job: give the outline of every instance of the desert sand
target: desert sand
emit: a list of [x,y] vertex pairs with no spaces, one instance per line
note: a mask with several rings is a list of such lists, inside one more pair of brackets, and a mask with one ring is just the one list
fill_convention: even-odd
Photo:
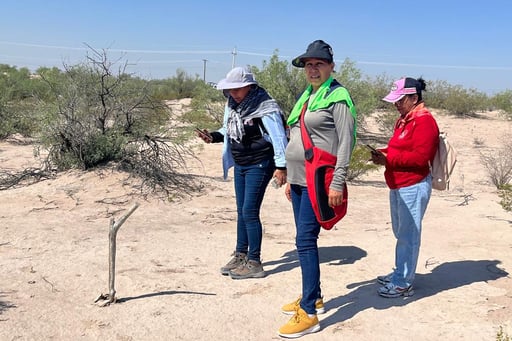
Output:
[[[220,274],[219,268],[227,262],[235,246],[236,213],[232,180],[223,182],[220,158],[221,144],[205,145],[198,141],[196,154],[202,162],[190,160],[189,169],[208,185],[203,193],[174,202],[136,196],[125,175],[106,169],[90,172],[70,171],[30,186],[0,191],[0,340],[280,340],[276,330],[290,318],[280,312],[280,307],[298,297],[301,283],[300,270],[294,244],[295,231],[290,204],[285,198],[283,189],[268,188],[261,213],[264,226],[262,257],[267,276],[263,279],[233,280]],[[375,277],[390,272],[394,263],[394,239],[390,225],[387,190],[381,168],[350,184],[348,215],[330,231],[322,230],[319,240],[322,286],[327,312],[319,317],[322,330],[301,340],[495,340],[499,327],[512,336],[512,214],[501,209],[497,193],[479,159],[480,152],[488,152],[500,146],[500,136],[512,134],[512,123],[501,118],[495,113],[483,113],[481,117],[453,118],[434,112],[442,130],[446,131],[459,156],[449,191],[433,193],[425,219],[414,297],[389,299],[378,297]],[[141,204],[118,231],[115,287],[117,303],[102,308],[93,302],[100,293],[108,293],[108,231],[111,218],[118,219],[136,202]],[[13,139],[0,142],[0,169],[11,171],[38,164],[33,157],[33,146],[20,144]]]

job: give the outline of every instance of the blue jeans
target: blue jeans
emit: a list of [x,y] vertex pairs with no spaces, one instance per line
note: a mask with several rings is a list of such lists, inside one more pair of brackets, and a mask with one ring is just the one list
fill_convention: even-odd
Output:
[[296,246],[302,273],[302,296],[300,304],[301,308],[309,314],[316,314],[315,303],[317,299],[321,297],[320,280],[320,271],[318,247],[317,242],[321,228],[313,211],[309,197],[307,187],[291,184],[291,198],[296,228]]
[[273,174],[275,168],[273,159],[269,159],[258,164],[243,166],[235,164],[234,169],[234,182],[237,210],[237,237],[236,252],[246,253],[249,260],[260,261],[262,238],[262,226],[260,218],[260,209],[267,186]]
[[433,178],[429,175],[419,183],[404,188],[394,189],[390,191],[390,206],[392,227],[395,238],[397,239],[395,251],[395,268],[391,282],[400,287],[407,287],[412,285],[415,275],[421,241],[422,220],[424,216],[431,194],[432,189],[431,184]]

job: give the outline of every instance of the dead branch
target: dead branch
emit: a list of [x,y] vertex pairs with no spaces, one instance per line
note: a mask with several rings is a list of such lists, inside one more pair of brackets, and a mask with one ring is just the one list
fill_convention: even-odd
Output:
[[465,206],[469,204],[469,201],[474,200],[476,200],[475,199],[472,194],[465,194],[463,197],[463,201],[456,205],[459,206]]
[[137,148],[139,153],[128,155],[124,158],[120,164],[120,169],[136,176],[141,179],[141,184],[138,186],[142,194],[149,192],[157,195],[162,194],[167,200],[185,195],[189,195],[200,190],[203,185],[187,172],[185,156],[195,157],[190,150],[187,150],[185,146],[154,136],[145,135],[144,139],[131,142],[131,147]]
[[54,173],[40,168],[28,168],[21,171],[15,173],[11,173],[4,171],[0,171],[0,190],[6,190],[13,187],[20,185],[29,185],[40,181],[49,179],[54,177]]
[[49,281],[43,276],[41,276],[42,279],[51,286],[51,292],[59,292],[57,291],[59,290],[55,289],[54,284]]
[[109,293],[105,294],[101,293],[95,301],[100,307],[104,307],[116,302],[115,292],[115,267],[116,245],[116,241],[117,233],[122,224],[126,221],[129,216],[138,208],[139,204],[135,203],[125,215],[124,215],[116,222],[114,218],[111,218],[110,222],[109,235]]

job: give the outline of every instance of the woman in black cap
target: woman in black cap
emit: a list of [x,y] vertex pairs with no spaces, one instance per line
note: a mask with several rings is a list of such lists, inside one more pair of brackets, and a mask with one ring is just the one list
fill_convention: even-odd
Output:
[[301,136],[300,116],[304,115],[305,126],[315,146],[324,150],[337,157],[334,175],[328,193],[329,207],[339,206],[343,200],[343,192],[350,158],[355,141],[356,110],[352,100],[347,90],[331,76],[335,66],[331,47],[322,40],[316,40],[309,45],[306,52],[293,60],[292,65],[304,69],[309,85],[296,103],[287,122],[290,127],[290,140],[286,150],[287,174],[286,196],[292,203],[296,228],[296,245],[302,273],[302,293],[297,300],[282,307],[283,313],[295,315],[279,331],[279,335],[285,337],[298,337],[318,331],[320,327],[317,314],[325,311],[320,286],[320,268],[317,241],[321,227],[315,215],[308,192],[311,188],[306,187],[305,152]]

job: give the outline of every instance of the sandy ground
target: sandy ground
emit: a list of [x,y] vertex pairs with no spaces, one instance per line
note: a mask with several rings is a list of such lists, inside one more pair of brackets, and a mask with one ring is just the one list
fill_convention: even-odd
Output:
[[[235,281],[219,273],[219,269],[228,259],[235,246],[235,226],[236,214],[232,181],[221,181],[220,145],[206,145],[197,153],[203,164],[191,161],[191,170],[210,185],[204,193],[180,202],[164,202],[154,199],[143,200],[132,196],[132,189],[121,174],[106,170],[87,173],[72,171],[28,187],[0,191],[0,340],[278,340],[277,329],[290,318],[280,312],[281,305],[295,299],[300,293],[300,270],[294,245],[294,230],[291,208],[281,189],[268,188],[262,210],[262,218],[265,228],[262,255],[267,277],[260,279]],[[350,201],[348,214],[333,230],[321,232],[319,241],[322,285],[327,312],[320,316],[321,332],[301,338],[307,340],[494,340],[499,327],[512,336],[512,215],[501,208],[497,194],[479,160],[479,152],[489,152],[500,145],[500,136],[512,133],[512,124],[491,113],[489,118],[460,119],[438,116],[439,122],[460,154],[450,191],[434,192],[426,215],[414,296],[406,299],[386,299],[378,296],[375,276],[391,272],[394,260],[394,245],[388,209],[388,193],[381,170],[372,172],[359,181],[349,185]],[[100,307],[93,302],[99,294],[108,292],[108,230],[111,217],[118,219],[137,201],[140,205],[118,232],[115,286],[118,302],[107,307]],[[0,145],[0,168],[4,170],[22,169],[34,163],[32,147],[3,141]]]

